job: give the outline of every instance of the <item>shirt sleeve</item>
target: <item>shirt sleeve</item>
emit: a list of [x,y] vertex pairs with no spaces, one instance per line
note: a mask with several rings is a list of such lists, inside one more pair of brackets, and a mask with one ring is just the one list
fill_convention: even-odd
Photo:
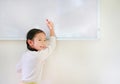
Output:
[[[56,46],[56,37],[55,36],[51,36],[50,39],[49,44],[47,48],[41,51],[40,60],[44,61],[54,50]],[[38,50],[38,52],[39,52],[39,51]]]

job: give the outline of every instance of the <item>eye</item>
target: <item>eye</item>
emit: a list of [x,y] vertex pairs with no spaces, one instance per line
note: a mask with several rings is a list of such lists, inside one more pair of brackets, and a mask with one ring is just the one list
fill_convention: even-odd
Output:
[[46,41],[46,40],[47,39],[43,40]]
[[41,39],[37,40],[40,41],[41,41]]

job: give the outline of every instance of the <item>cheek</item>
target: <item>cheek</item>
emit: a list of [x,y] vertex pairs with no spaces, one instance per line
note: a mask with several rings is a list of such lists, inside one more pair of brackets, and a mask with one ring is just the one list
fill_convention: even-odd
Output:
[[36,47],[38,47],[46,45],[45,43],[37,41],[39,42],[36,43]]
[[38,46],[39,43],[36,41],[34,41],[34,46]]
[[41,41],[40,43],[39,41],[34,44],[37,46],[41,45]]

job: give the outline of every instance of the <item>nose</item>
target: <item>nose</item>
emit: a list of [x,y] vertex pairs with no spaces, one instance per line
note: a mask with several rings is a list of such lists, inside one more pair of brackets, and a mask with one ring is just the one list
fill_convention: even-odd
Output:
[[42,41],[42,45],[46,45],[46,42],[44,41]]

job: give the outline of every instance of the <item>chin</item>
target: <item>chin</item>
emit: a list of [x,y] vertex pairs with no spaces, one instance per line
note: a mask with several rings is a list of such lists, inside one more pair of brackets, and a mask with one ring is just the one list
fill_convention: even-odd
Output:
[[45,50],[42,48],[40,49],[38,49],[38,51]]
[[42,49],[38,49],[38,51],[44,50]]

